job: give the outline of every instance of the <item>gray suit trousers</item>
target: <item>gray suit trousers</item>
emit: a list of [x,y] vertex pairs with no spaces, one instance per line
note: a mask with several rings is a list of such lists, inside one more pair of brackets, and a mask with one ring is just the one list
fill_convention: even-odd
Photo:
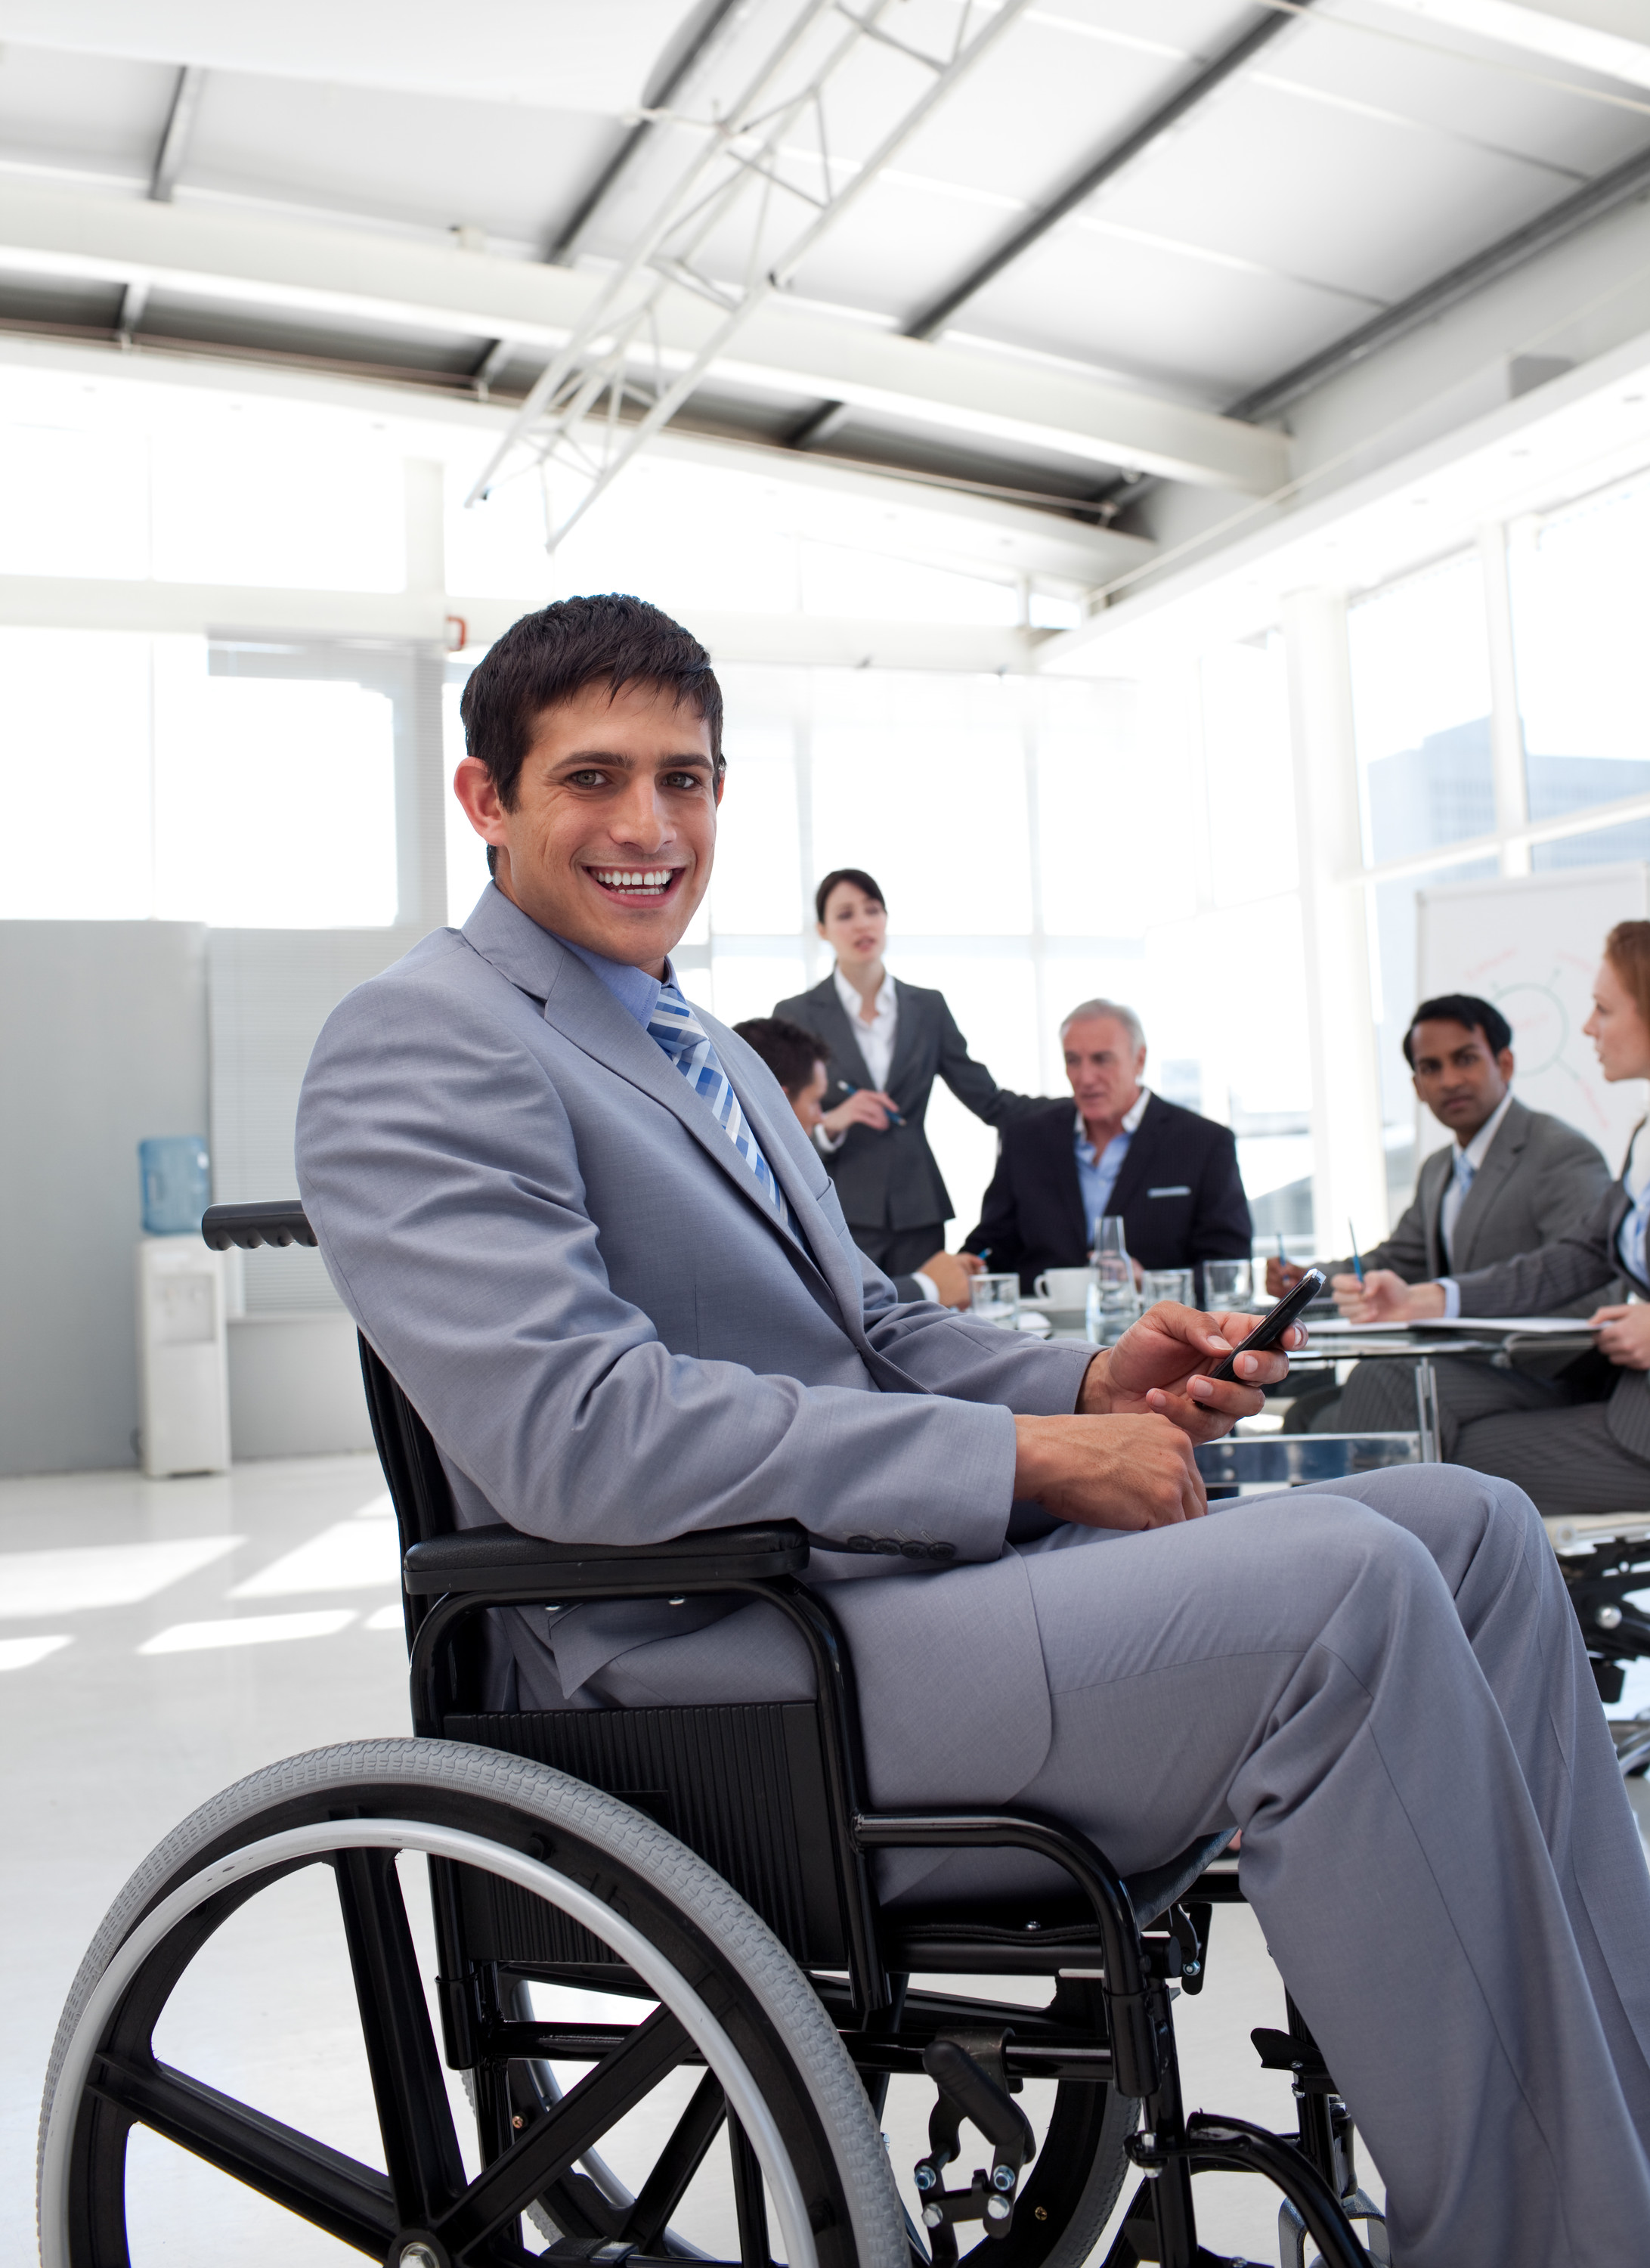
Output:
[[[1457,1357],[1436,1364],[1441,1454],[1451,1462],[1516,1481],[1545,1515],[1578,1515],[1650,1508],[1650,1463],[1627,1447],[1609,1431],[1608,1400],[1572,1401],[1564,1384],[1521,1369],[1499,1370],[1487,1363]],[[1412,1429],[1415,1423],[1414,1366],[1381,1359],[1359,1363],[1348,1381],[1334,1421],[1337,1429],[1354,1432]]]
[[[1052,1705],[1053,1741],[1019,1801],[1081,1826],[1125,1872],[1163,1860],[1216,1825],[1242,1828],[1241,1881],[1282,1972],[1323,2049],[1385,2181],[1395,2260],[1404,2268],[1616,2268],[1650,2257],[1650,1881],[1568,1598],[1534,1507],[1516,1487],[1450,1467],[1403,1469],[1233,1505],[1204,1520],[1140,1535],[1064,1528],[1025,1549]],[[903,1690],[900,1661],[857,1662],[873,1800],[921,1804],[946,1738]],[[755,1609],[609,1663],[596,1683],[613,1704],[707,1697],[703,1671],[719,1657],[731,1698],[740,1697],[740,1624]],[[1005,1853],[947,1857],[920,1881],[923,1898],[1042,1886],[1038,1863]],[[793,1690],[807,1690],[799,1646]]]

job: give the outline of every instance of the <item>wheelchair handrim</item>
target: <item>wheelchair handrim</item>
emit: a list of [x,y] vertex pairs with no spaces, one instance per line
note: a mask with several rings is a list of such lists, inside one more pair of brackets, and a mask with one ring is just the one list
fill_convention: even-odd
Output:
[[785,2243],[788,2268],[819,2268],[807,2210],[783,2140],[749,2070],[720,2023],[686,1980],[642,1933],[591,1893],[539,1861],[470,1834],[411,1820],[325,1822],[287,1830],[214,1860],[148,1913],[117,1948],[85,2006],[59,2069],[41,2169],[40,2232],[41,2268],[70,2268],[67,2245],[68,2189],[75,2127],[87,2073],[104,2029],[138,1969],[180,1921],[236,1881],[293,1862],[351,1849],[391,1849],[449,1859],[494,1875],[559,1908],[619,1953],[682,2025],[719,2081],[755,2151],[775,2205]]

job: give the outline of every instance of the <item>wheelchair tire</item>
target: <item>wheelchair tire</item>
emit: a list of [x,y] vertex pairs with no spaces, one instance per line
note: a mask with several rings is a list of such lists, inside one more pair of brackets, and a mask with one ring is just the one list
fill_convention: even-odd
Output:
[[[53,2047],[41,2119],[36,2182],[42,2268],[129,2268],[125,2160],[132,2127],[146,2126],[376,2261],[436,2268],[522,2259],[518,2217],[650,2092],[685,2064],[706,2066],[695,2101],[719,2088],[734,2164],[744,2268],[775,2253],[795,2268],[910,2268],[902,2212],[880,2134],[858,2077],[813,1987],[765,1926],[719,1876],[662,1829],[622,1802],[533,1760],[446,1742],[380,1740],[313,1751],[263,1769],[211,1799],[156,1848],[116,1897],[75,1979]],[[401,1851],[453,1860],[558,1908],[608,1943],[659,2004],[593,2066],[591,2108],[556,2132],[553,2107],[467,2180],[395,1867]],[[151,2037],[175,1988],[216,1931],[266,1887],[317,1863],[336,1876],[387,2169],[381,2173],[159,2062]],[[675,2157],[654,2183],[652,2239],[635,2257],[681,2256],[664,2226],[693,2172],[677,2128]],[[763,2186],[780,2223],[769,2245]]]

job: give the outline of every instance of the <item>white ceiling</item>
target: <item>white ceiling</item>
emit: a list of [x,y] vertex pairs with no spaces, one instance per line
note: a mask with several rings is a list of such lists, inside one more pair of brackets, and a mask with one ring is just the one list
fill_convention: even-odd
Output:
[[[841,456],[1020,490],[1060,508],[1102,495],[1146,454],[1064,447],[1050,423],[1013,417],[1014,394],[1061,380],[1199,412],[1223,411],[1650,145],[1650,15],[1643,0],[1049,0],[1030,8],[802,266],[785,304],[841,337],[902,329],[1215,55],[1271,15],[1283,27],[1219,89],[960,307],[941,333],[933,370],[986,372],[1004,414],[947,422],[864,388],[825,446]],[[137,254],[97,243],[97,213],[145,201],[182,65],[206,71],[173,193],[176,213],[287,231],[359,277],[356,296],[261,292],[255,261],[243,277],[161,259],[136,326],[140,352],[213,350],[390,375],[467,393],[490,343],[429,296],[400,315],[371,306],[376,270],[399,245],[533,266],[541,263],[633,128],[635,107],[712,10],[711,0],[475,0],[460,11],[418,0],[290,0],[278,11],[225,0],[0,0],[0,325],[91,340],[113,335]],[[713,369],[680,422],[753,441],[785,442],[826,396],[772,373],[808,361],[777,353]],[[566,259],[592,278],[620,261],[703,136],[696,124],[657,122]],[[746,0],[673,102],[681,120],[707,119],[802,0]],[[848,74],[831,154],[841,175],[869,152],[910,89],[869,62]],[[961,20],[957,0],[899,0],[888,20],[902,38],[943,47]],[[547,357],[548,315],[490,372],[497,393],[520,393]],[[710,263],[736,281],[744,247],[731,234]],[[74,258],[51,197],[77,196]]]

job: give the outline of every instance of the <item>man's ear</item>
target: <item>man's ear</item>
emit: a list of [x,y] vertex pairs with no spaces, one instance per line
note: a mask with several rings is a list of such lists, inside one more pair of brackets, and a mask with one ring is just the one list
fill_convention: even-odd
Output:
[[453,777],[453,790],[474,829],[484,841],[501,848],[506,843],[508,829],[504,808],[490,772],[480,759],[468,755],[460,762]]
[[718,810],[723,797],[726,775],[725,767],[720,767],[714,773],[714,802]]
[[1504,1082],[1510,1085],[1514,1073],[1515,1063],[1513,1050],[1509,1048],[1499,1051],[1495,1059],[1498,1070]]

